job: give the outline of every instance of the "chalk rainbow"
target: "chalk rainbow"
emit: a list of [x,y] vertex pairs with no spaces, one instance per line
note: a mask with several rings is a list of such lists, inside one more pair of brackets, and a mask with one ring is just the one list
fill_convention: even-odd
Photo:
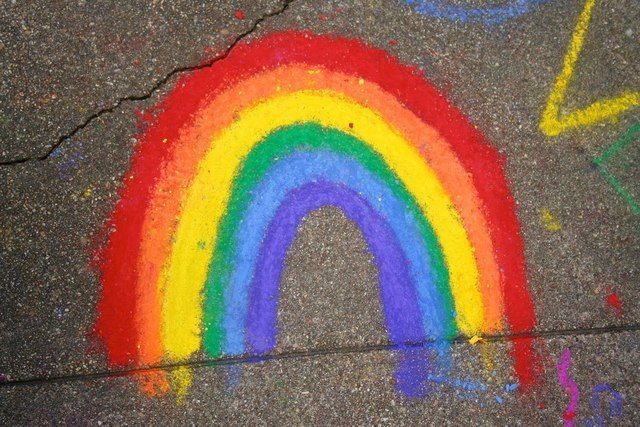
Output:
[[[533,305],[528,292],[523,247],[513,200],[502,167],[502,160],[481,135],[417,70],[407,67],[384,52],[357,41],[302,32],[282,32],[234,48],[227,58],[183,77],[147,118],[148,124],[141,137],[108,226],[112,231],[99,256],[103,287],[96,330],[106,344],[109,362],[115,366],[132,365],[147,366],[166,361],[185,361],[201,349],[212,356],[268,353],[275,348],[278,286],[286,254],[301,219],[311,211],[328,205],[338,207],[361,228],[378,270],[381,300],[391,342],[400,344],[509,331],[516,333],[528,332],[536,325]],[[514,366],[522,386],[534,383],[531,340],[521,338],[513,343]]]

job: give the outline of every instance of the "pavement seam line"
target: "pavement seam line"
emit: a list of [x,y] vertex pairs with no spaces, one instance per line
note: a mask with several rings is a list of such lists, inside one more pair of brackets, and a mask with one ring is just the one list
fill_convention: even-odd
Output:
[[[249,364],[272,361],[312,358],[316,356],[363,354],[384,351],[395,351],[413,348],[419,348],[436,342],[434,339],[420,342],[410,342],[398,344],[385,343],[360,346],[349,346],[330,348],[316,348],[308,350],[297,350],[267,355],[228,357],[213,359],[207,359],[142,367],[129,368],[88,373],[83,373],[44,377],[37,377],[4,381],[0,382],[0,388],[7,387],[34,386],[38,385],[79,381],[86,381],[107,378],[115,378],[160,371],[171,371],[185,367],[196,368],[201,368]],[[640,323],[628,325],[587,328],[563,329],[525,332],[516,334],[500,334],[483,336],[482,340],[486,342],[506,342],[519,339],[539,339],[559,337],[586,336],[623,333],[640,331]],[[451,344],[464,344],[468,342],[467,337],[460,336],[452,340]]]
[[270,18],[276,17],[287,11],[289,7],[295,0],[284,0],[281,5],[277,10],[267,13],[257,18],[249,28],[237,36],[222,53],[203,63],[196,65],[179,67],[172,70],[163,77],[155,82],[151,88],[142,94],[138,95],[129,95],[124,97],[118,98],[114,104],[109,107],[103,108],[92,114],[69,132],[60,136],[52,146],[50,146],[44,154],[37,156],[22,157],[3,161],[0,161],[0,166],[11,166],[33,161],[43,161],[49,158],[60,146],[65,141],[71,138],[90,124],[96,119],[106,114],[113,112],[126,102],[134,102],[146,100],[150,98],[173,77],[181,73],[195,71],[211,67],[217,62],[225,59],[229,56],[236,45],[256,31],[263,22]]

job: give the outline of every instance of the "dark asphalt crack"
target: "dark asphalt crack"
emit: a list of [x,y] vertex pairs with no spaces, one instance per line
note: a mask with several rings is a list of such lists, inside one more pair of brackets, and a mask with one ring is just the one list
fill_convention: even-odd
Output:
[[60,136],[52,146],[43,154],[39,156],[22,157],[15,159],[0,161],[0,166],[11,166],[33,161],[43,161],[49,158],[60,146],[65,141],[71,138],[90,124],[96,119],[106,114],[114,112],[118,108],[125,102],[131,102],[142,101],[150,98],[158,90],[163,86],[173,77],[181,73],[194,71],[210,67],[217,62],[223,60],[228,57],[237,44],[257,30],[261,23],[270,18],[276,17],[287,11],[288,7],[296,0],[285,0],[281,3],[281,7],[274,11],[264,14],[253,22],[249,29],[239,34],[223,52],[210,60],[200,64],[175,68],[159,80],[145,93],[138,95],[129,95],[118,99],[112,106],[101,109],[87,117],[84,121],[69,132]]
[[[349,346],[292,351],[256,356],[246,356],[226,357],[156,365],[152,366],[127,368],[118,370],[108,370],[97,372],[72,374],[44,377],[37,377],[13,380],[7,380],[0,382],[0,387],[32,386],[53,383],[60,383],[122,377],[159,371],[170,371],[185,367],[198,368],[237,365],[275,361],[310,358],[321,356],[360,354],[383,351],[398,351],[423,347],[435,343],[435,340],[426,340],[419,342],[409,342],[398,344],[386,343],[361,346]],[[500,334],[483,336],[481,341],[490,342],[504,342],[522,339],[547,339],[557,337],[567,337],[588,336],[640,331],[640,324],[632,324],[628,325],[599,327],[534,331],[512,334]],[[465,337],[460,336],[451,341],[452,344],[464,344],[469,340]]]

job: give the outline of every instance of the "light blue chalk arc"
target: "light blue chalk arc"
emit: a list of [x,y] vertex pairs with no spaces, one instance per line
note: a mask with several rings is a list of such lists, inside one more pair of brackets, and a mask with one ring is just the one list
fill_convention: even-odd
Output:
[[255,190],[253,199],[236,234],[237,246],[230,283],[225,291],[223,325],[225,332],[224,353],[233,355],[245,353],[244,329],[247,316],[249,289],[261,243],[270,221],[289,192],[307,183],[322,179],[344,185],[362,195],[390,224],[409,262],[411,274],[417,287],[416,291],[427,337],[442,338],[446,333],[451,314],[443,312],[443,303],[435,283],[435,278],[430,266],[430,257],[414,219],[406,210],[404,205],[385,184],[367,170],[354,159],[330,151],[319,150],[292,154],[276,162],[265,175]]

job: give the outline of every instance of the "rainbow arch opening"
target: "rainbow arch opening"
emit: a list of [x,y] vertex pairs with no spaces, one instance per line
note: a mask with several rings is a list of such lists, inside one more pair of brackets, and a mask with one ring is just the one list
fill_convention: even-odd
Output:
[[[418,308],[423,303],[419,324],[425,336],[448,339],[457,332],[468,336],[505,331],[521,333],[533,330],[536,317],[528,290],[522,240],[513,201],[502,167],[502,160],[480,133],[419,74],[382,51],[352,40],[303,32],[274,33],[251,43],[237,45],[227,59],[183,77],[150,115],[108,226],[115,229],[99,255],[103,286],[95,332],[105,341],[110,365],[152,365],[164,360],[186,360],[201,348],[203,342],[213,356],[247,350],[243,345],[222,344],[229,336],[229,313],[211,308],[224,306],[226,271],[216,270],[218,251],[231,241],[234,228],[225,228],[227,218],[244,213],[233,190],[235,179],[245,161],[272,136],[296,128],[320,135],[323,142],[335,131],[349,142],[341,146],[317,143],[306,141],[307,155],[339,155],[371,172],[370,158],[383,165],[367,182],[386,181],[386,189],[403,205],[413,232],[398,241],[403,243]],[[531,339],[518,339],[513,342],[514,367],[523,388],[534,383],[534,356]],[[444,314],[442,321],[431,324],[424,320],[425,306]],[[427,306],[419,290],[438,290]],[[417,242],[423,256],[411,254],[409,241]],[[293,145],[287,156],[295,156],[301,145]],[[254,277],[243,277],[241,284],[253,283]],[[293,191],[311,183],[300,181]],[[273,348],[270,340],[261,349]],[[234,327],[242,329],[243,320]]]
[[379,272],[380,291],[388,332],[393,343],[412,343],[421,342],[425,337],[420,312],[404,254],[387,221],[377,214],[369,203],[355,191],[342,184],[321,180],[313,181],[291,190],[282,202],[270,225],[260,252],[255,275],[251,284],[251,293],[246,324],[246,341],[252,353],[263,354],[275,349],[276,333],[277,300],[280,275],[287,249],[295,237],[297,225],[308,213],[326,206],[332,206],[340,208],[348,218],[358,225],[373,256]]
[[[200,297],[207,272],[211,246],[217,234],[220,220],[226,211],[234,177],[240,163],[271,130],[293,123],[312,121],[350,133],[368,144],[384,158],[386,162],[418,200],[423,214],[432,225],[442,249],[450,278],[450,288],[455,300],[457,328],[468,336],[481,333],[484,322],[483,304],[478,286],[478,270],[472,246],[457,212],[451,208],[453,203],[431,168],[407,142],[376,114],[369,109],[343,98],[317,91],[301,91],[266,99],[238,114],[235,120],[211,142],[210,149],[198,164],[198,169],[186,194],[174,236],[174,240],[166,267],[161,274],[164,283],[163,326],[163,344],[168,354],[178,359],[188,357],[201,347],[200,327],[202,316]],[[197,242],[204,242],[203,249],[196,247]],[[354,122],[345,122],[345,116]]]
[[[453,316],[453,303],[448,283],[448,276],[441,251],[430,225],[421,214],[416,201],[376,152],[357,139],[334,129],[325,128],[313,123],[295,125],[275,131],[253,149],[246,158],[236,177],[227,213],[221,220],[205,287],[205,350],[214,357],[220,353],[223,334],[221,321],[226,299],[222,290],[228,287],[231,266],[251,278],[255,261],[247,263],[237,262],[232,257],[237,242],[253,242],[253,256],[245,258],[255,260],[259,241],[266,230],[266,225],[276,206],[288,189],[319,178],[329,181],[337,180],[363,195],[396,226],[393,233],[403,242],[403,252],[408,253],[414,268],[412,282],[416,290],[426,334],[421,338],[432,337],[452,338],[456,332]],[[262,218],[262,226],[256,225],[256,221],[247,220],[247,212],[253,194],[263,195],[269,193],[265,199],[273,204],[270,212],[262,206],[255,210]],[[234,350],[227,349],[224,353],[233,354],[243,353],[243,348]],[[276,178],[275,182],[264,178],[267,171]],[[245,277],[234,282],[248,283],[249,279]],[[238,231],[239,222],[243,222],[244,230]],[[232,330],[238,330],[243,323],[240,321]],[[231,320],[235,316],[224,316]]]
[[[455,334],[454,312],[446,270],[436,279],[431,258],[441,258],[440,249],[434,240],[429,247],[425,239],[433,239],[433,233],[418,210],[408,210],[404,201],[398,197],[390,187],[395,185],[397,193],[411,199],[393,174],[375,154],[365,149],[353,138],[330,129],[324,129],[317,125],[306,124],[275,132],[253,150],[236,179],[238,183],[232,195],[246,196],[253,195],[251,201],[230,202],[229,212],[243,212],[242,216],[226,221],[231,215],[223,216],[221,228],[232,221],[239,225],[234,233],[220,233],[205,289],[210,294],[205,303],[205,337],[205,350],[216,356],[219,345],[216,340],[221,334],[222,325],[215,326],[215,321],[224,318],[226,337],[235,336],[235,344],[224,349],[224,354],[240,354],[244,352],[243,328],[245,324],[246,301],[251,278],[262,273],[257,261],[259,248],[269,241],[267,227],[271,228],[272,220],[288,193],[311,182],[320,180],[344,186],[359,194],[391,226],[394,237],[399,240],[404,261],[397,268],[404,268],[405,263],[409,266],[411,274],[405,279],[414,287],[425,333],[415,337],[410,341],[420,341],[429,337],[450,338]],[[326,148],[334,146],[344,152],[359,152],[360,158],[337,153]],[[371,171],[372,167],[387,178],[385,182]],[[232,275],[224,271],[224,266],[234,266]],[[369,169],[358,163],[368,157]],[[228,289],[231,284],[231,291],[221,293],[217,288]],[[226,315],[222,316],[220,307],[223,303]],[[254,186],[246,185],[243,181],[254,181]],[[235,257],[228,254],[237,248]],[[272,275],[271,280],[279,279],[279,275]]]

